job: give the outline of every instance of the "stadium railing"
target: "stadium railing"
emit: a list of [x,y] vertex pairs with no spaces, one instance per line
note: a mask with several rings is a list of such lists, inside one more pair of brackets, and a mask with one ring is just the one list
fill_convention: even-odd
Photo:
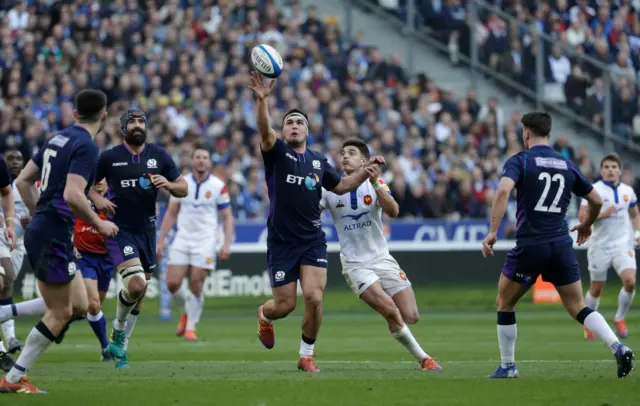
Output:
[[[591,57],[577,52],[574,48],[555,40],[547,34],[535,32],[533,27],[522,23],[499,8],[480,0],[469,0],[467,10],[469,14],[468,25],[475,26],[482,23],[481,17],[488,14],[496,15],[506,22],[508,27],[512,25],[525,30],[534,38],[536,55],[544,55],[544,58],[537,58],[533,79],[535,85],[531,88],[501,72],[490,67],[483,58],[482,44],[478,44],[477,29],[469,29],[470,43],[468,55],[461,53],[458,57],[460,62],[471,68],[472,82],[476,82],[482,74],[492,79],[501,86],[536,104],[537,108],[552,111],[565,117],[582,129],[590,131],[602,140],[604,150],[613,150],[615,146],[630,150],[635,154],[640,153],[640,146],[630,137],[627,141],[613,132],[612,113],[613,79],[610,67]],[[546,70],[547,56],[554,45],[558,45],[564,54],[571,59],[573,63],[577,62],[603,72],[604,91],[606,95],[602,127],[596,126],[588,119],[578,114],[565,104],[563,90],[546,79]],[[366,0],[345,0],[345,33],[349,39],[353,31],[350,21],[354,6],[367,11],[385,20],[408,37],[407,47],[412,48],[416,40],[445,53],[449,52],[443,31],[421,24],[422,18],[418,13],[419,0],[407,0],[407,5],[403,11],[394,15],[381,7]],[[406,71],[413,72],[414,67],[409,59]]]

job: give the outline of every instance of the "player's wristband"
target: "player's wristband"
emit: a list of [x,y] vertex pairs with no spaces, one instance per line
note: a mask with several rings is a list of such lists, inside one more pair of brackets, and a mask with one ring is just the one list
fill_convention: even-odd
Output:
[[7,225],[10,220],[13,224],[14,220],[13,217],[7,217],[5,218],[5,222]]
[[371,182],[374,190],[377,191],[381,189],[382,189],[382,187],[380,183],[378,182],[380,181],[375,181],[377,182]]

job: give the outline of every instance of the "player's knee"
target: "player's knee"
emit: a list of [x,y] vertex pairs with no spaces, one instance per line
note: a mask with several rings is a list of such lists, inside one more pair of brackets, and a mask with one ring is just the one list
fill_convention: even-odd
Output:
[[508,298],[503,297],[499,294],[496,298],[496,305],[497,311],[504,312],[512,312],[515,310],[515,306],[516,304],[513,300],[509,300]]
[[304,300],[307,307],[320,307],[322,304],[322,294],[323,294],[322,290],[318,289],[317,290],[313,290],[306,292],[303,293]]
[[170,292],[173,293],[177,292],[180,288],[183,282],[176,279],[167,279],[167,287]]
[[189,282],[189,286],[190,290],[193,294],[193,295],[198,296],[202,293],[204,282],[203,280],[192,280]]
[[101,305],[99,297],[94,297],[96,298],[90,298],[88,304],[88,310],[87,308],[88,313],[93,314],[93,315],[98,314],[101,310]]
[[64,306],[66,307],[58,308],[51,308],[47,310],[53,317],[55,320],[61,323],[65,323],[71,320],[73,314],[73,310],[71,306]]
[[274,298],[275,310],[280,318],[284,317],[289,314],[295,309],[296,305],[296,296],[291,297],[287,296],[283,297]]
[[403,318],[406,324],[413,325],[417,323],[419,321],[420,317],[418,312],[417,309],[413,309],[408,311],[403,315]]
[[142,265],[133,265],[122,270],[121,274],[123,282],[123,293],[127,301],[137,301],[145,292],[147,283]]
[[624,289],[628,292],[633,292],[636,288],[636,282],[635,278],[626,278],[622,280],[623,286]]

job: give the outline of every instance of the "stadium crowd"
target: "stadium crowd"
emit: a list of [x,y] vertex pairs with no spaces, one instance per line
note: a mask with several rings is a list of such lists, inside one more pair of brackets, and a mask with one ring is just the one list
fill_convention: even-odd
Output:
[[[144,110],[148,116],[148,140],[164,145],[186,171],[195,142],[212,148],[216,173],[228,182],[234,213],[239,220],[264,221],[268,203],[254,113],[254,100],[249,89],[250,49],[259,42],[272,44],[284,57],[286,66],[271,100],[272,122],[277,126],[288,108],[301,107],[309,114],[310,147],[326,152],[331,162],[339,168],[339,152],[342,140],[358,135],[388,161],[383,176],[400,205],[401,218],[487,218],[503,160],[522,149],[519,115],[505,116],[498,99],[478,100],[473,88],[460,100],[421,73],[410,78],[397,55],[386,59],[360,35],[351,40],[343,36],[335,18],[321,19],[314,7],[304,9],[294,0],[283,9],[267,0],[240,0],[156,1],[116,0],[109,2],[30,0],[15,0],[3,9],[0,59],[2,98],[0,102],[0,151],[18,147],[28,158],[52,132],[73,122],[71,101],[77,90],[87,87],[100,88],[108,94],[110,120],[96,142],[103,149],[120,143],[119,117],[130,105]],[[569,146],[565,136],[558,137],[556,147],[572,158],[587,176],[597,176],[597,171],[585,148]],[[515,217],[515,204],[509,215]]]

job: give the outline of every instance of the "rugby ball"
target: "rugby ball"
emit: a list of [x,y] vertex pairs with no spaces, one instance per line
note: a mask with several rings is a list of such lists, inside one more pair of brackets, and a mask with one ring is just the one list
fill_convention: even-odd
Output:
[[271,46],[265,44],[261,44],[255,47],[254,47],[251,53],[251,57],[252,63],[256,71],[268,78],[275,79],[281,75],[283,68],[283,60],[280,54]]

